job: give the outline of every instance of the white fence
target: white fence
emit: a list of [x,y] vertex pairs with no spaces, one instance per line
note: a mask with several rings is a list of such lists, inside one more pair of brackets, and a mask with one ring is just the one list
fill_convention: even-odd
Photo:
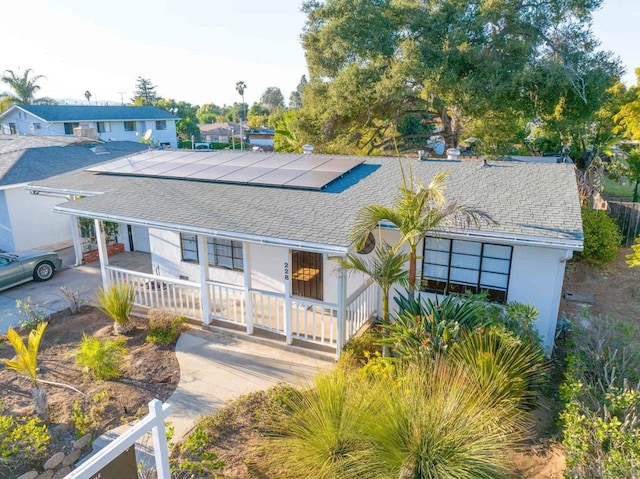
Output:
[[337,305],[311,300],[306,298],[302,300],[296,300],[292,302],[292,333],[293,337],[301,340],[329,346],[336,347],[337,337]]
[[251,291],[252,309],[252,321],[254,326],[271,331],[284,334],[285,332],[285,299],[283,294],[255,290]]
[[201,320],[202,318],[200,307],[200,284],[177,279],[156,276],[151,274],[136,272],[111,266],[106,266],[110,284],[132,284],[135,292],[135,305],[150,308],[156,308],[170,311],[178,315],[182,315],[192,319]]
[[357,289],[346,301],[346,338],[347,340],[354,336],[362,327],[366,323],[376,316],[378,312],[378,307],[380,299],[380,290],[377,284],[370,282]]
[[211,314],[214,319],[243,325],[246,324],[245,307],[246,301],[244,288],[237,286],[208,281],[207,285],[210,301]]
[[91,457],[70,473],[63,479],[86,479],[94,476],[142,437],[150,431],[152,432],[157,479],[170,479],[169,455],[164,422],[171,412],[171,405],[162,403],[157,399],[149,402],[149,414],[138,422],[118,438],[96,454]]

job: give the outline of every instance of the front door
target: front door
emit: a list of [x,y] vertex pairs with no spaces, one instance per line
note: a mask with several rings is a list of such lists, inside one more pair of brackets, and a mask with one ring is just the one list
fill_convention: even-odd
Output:
[[291,276],[292,294],[294,296],[308,298],[323,301],[323,292],[322,288],[323,278],[322,272],[323,258],[323,254],[303,251],[292,251],[292,272]]

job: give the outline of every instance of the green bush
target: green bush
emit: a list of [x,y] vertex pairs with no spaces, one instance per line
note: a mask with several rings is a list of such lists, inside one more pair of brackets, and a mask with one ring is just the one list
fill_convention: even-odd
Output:
[[38,418],[18,418],[6,415],[0,415],[0,459],[16,463],[27,462],[31,462],[39,460],[49,444],[50,436],[46,425],[42,424]]
[[179,337],[185,326],[186,318],[183,316],[176,316],[171,313],[159,310],[151,310],[149,313],[149,332],[146,337],[146,341],[156,344],[166,345],[173,344]]
[[622,240],[622,236],[617,225],[606,211],[594,210],[588,207],[582,207],[582,217],[584,236],[584,248],[582,255],[590,264],[604,264],[609,263],[615,260],[617,256],[617,252]]
[[120,338],[116,339],[107,339],[101,340],[92,336],[83,335],[76,357],[77,364],[83,366],[96,380],[108,380],[120,377],[120,364],[122,364],[127,353],[124,339]]
[[563,426],[563,444],[566,450],[567,466],[567,477],[635,479],[640,457],[640,426],[638,419],[640,411],[640,329],[635,325],[614,321],[608,318],[595,318],[587,316],[574,325],[571,338],[571,348],[567,355],[565,379],[560,388],[563,410],[560,416]]

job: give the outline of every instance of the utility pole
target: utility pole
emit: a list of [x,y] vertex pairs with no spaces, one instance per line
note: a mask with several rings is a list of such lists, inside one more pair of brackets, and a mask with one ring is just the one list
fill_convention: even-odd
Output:
[[121,105],[125,106],[124,105],[123,94],[127,92],[122,91],[118,91],[120,92],[116,92],[120,94],[121,100]]

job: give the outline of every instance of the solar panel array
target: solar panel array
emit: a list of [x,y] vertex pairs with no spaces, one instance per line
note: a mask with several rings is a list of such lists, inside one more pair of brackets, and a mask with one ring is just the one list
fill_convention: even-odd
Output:
[[321,189],[331,182],[365,161],[362,157],[337,157],[329,155],[271,153],[261,152],[233,151],[202,152],[167,150],[151,150],[138,155],[91,167],[86,171],[117,175],[154,177],[268,186],[309,189]]

